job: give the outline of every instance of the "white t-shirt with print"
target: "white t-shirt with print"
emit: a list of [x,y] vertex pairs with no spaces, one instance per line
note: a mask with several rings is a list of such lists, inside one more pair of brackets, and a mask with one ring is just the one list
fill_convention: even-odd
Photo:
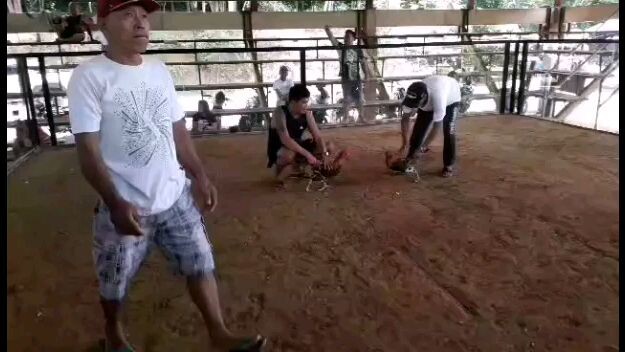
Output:
[[[461,101],[460,85],[454,78],[441,75],[435,75],[425,78],[422,82],[426,84],[428,95],[427,101],[424,107],[420,108],[420,110],[427,111],[433,111],[433,121],[438,122],[443,120],[446,112],[446,107],[450,105]],[[406,114],[413,114],[417,112],[418,108],[410,108],[402,104],[402,112]]]
[[[278,79],[273,84],[273,89],[278,92],[284,97],[287,98],[291,87],[293,87],[294,84],[292,80],[288,79],[284,80]],[[277,100],[277,106],[280,106],[286,104],[285,100],[278,97]]]
[[69,112],[71,127],[74,134],[94,132],[99,132],[101,153],[113,183],[121,197],[138,208],[140,215],[151,215],[167,210],[176,202],[182,193],[186,177],[177,159],[173,133],[173,123],[184,118],[185,113],[178,102],[173,80],[165,65],[154,57],[143,57],[143,63],[137,66],[122,65],[111,60],[104,55],[100,55],[80,65],[73,71],[68,87]]

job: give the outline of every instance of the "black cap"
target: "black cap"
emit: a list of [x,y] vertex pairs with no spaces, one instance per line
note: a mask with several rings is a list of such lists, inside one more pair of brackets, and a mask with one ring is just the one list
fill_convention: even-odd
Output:
[[427,87],[425,83],[418,81],[420,82],[415,82],[410,85],[406,91],[406,95],[402,104],[410,108],[419,108],[419,104],[422,100],[423,96],[427,94]]

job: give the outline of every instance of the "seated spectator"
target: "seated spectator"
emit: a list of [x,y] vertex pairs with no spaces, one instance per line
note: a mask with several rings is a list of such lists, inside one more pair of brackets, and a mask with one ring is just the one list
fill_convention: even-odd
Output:
[[93,23],[91,19],[82,15],[80,5],[76,3],[71,7],[71,11],[70,15],[64,18],[58,17],[52,19],[52,25],[58,36],[57,41],[61,42],[76,43],[84,41],[86,32],[88,33],[90,41],[94,41],[91,29]]
[[[33,143],[27,122],[23,120],[16,120],[16,137],[13,148],[16,156],[18,156],[22,154],[26,151],[33,147]],[[42,128],[38,125],[37,130],[40,145],[45,146],[51,145],[51,140],[49,135],[44,132]]]
[[227,99],[223,91],[220,91],[216,94],[213,106],[213,110],[221,110],[223,109],[223,105]]
[[200,100],[198,103],[198,111],[193,115],[193,119],[192,132],[196,133],[200,132],[199,125],[199,121],[204,121],[205,125],[202,129],[203,132],[206,128],[215,126],[216,130],[220,130],[220,119],[216,115],[211,112],[207,100]]

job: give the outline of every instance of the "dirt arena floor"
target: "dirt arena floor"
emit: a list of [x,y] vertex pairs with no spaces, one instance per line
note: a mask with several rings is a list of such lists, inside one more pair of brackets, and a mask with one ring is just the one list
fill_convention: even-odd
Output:
[[[265,135],[197,139],[198,150],[220,191],[220,206],[209,221],[226,319],[236,331],[260,331],[271,338],[266,351],[602,351],[618,351],[619,172],[618,137],[525,118],[513,117],[473,117],[459,121],[459,172],[454,179],[440,179],[442,141],[437,139],[423,164],[423,180],[416,184],[401,176],[392,176],[384,167],[382,151],[399,147],[399,125],[326,130],[326,135],[354,149],[355,158],[326,192],[305,192],[305,182],[294,183],[287,192],[274,192],[265,162]],[[95,351],[103,330],[90,252],[91,216],[96,197],[79,175],[73,149],[44,152],[25,163],[8,181],[8,343],[10,351]],[[183,280],[170,275],[162,255],[156,251],[140,273],[130,295],[127,316],[130,339],[142,351],[210,351],[200,316],[185,293]]]

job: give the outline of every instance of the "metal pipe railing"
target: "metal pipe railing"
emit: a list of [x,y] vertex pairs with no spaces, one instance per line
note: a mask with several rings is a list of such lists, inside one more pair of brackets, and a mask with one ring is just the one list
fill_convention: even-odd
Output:
[[[505,107],[505,103],[508,98],[507,90],[508,74],[508,68],[511,61],[510,45],[515,44],[512,78],[512,87],[509,97],[510,105],[507,109],[511,112],[521,113],[525,97],[525,77],[528,71],[527,66],[530,43],[578,43],[582,42],[592,44],[602,43],[607,44],[618,44],[619,40],[602,39],[586,40],[554,39],[552,40],[502,40],[467,42],[437,42],[365,45],[349,46],[353,48],[369,49],[392,48],[428,47],[438,46],[443,47],[473,45],[504,46],[504,65],[502,75],[502,86],[497,95],[492,97],[503,103],[499,110]],[[52,145],[56,145],[56,123],[52,111],[51,99],[53,95],[47,82],[45,62],[48,57],[69,57],[88,56],[100,54],[100,51],[88,51],[84,52],[72,52],[64,53],[36,52],[12,54],[7,55],[7,59],[18,59],[19,73],[26,87],[24,93],[30,109],[33,123],[36,129],[37,122],[33,99],[34,95],[31,89],[26,63],[28,58],[37,58],[39,65],[39,73],[42,78],[42,91],[45,102],[45,110],[47,123],[50,127]],[[256,48],[221,48],[169,49],[149,50],[146,54],[180,54],[221,53],[275,52],[292,51],[299,51],[300,75],[300,81],[306,83],[313,84],[313,82],[307,82],[306,67],[307,61],[313,61],[306,58],[306,52],[311,50],[318,51],[329,50],[336,51],[335,47],[331,46],[315,47],[292,47],[288,48],[278,47]],[[516,92],[516,82],[517,70],[521,79],[518,96]],[[208,90],[212,87],[199,85],[193,88],[200,90]],[[375,100],[370,102],[370,104],[382,103],[387,104],[397,104],[397,102],[384,102]],[[386,80],[388,78],[375,78],[375,80]],[[412,80],[418,78],[404,78],[404,80]],[[483,74],[493,74],[491,71]]]
[[[469,42],[464,41],[448,42],[405,43],[399,44],[386,44],[364,45],[345,46],[345,49],[387,49],[415,47],[432,47],[436,46],[443,47],[455,46],[496,45],[503,45],[507,43],[536,43],[540,44],[551,43],[565,43],[610,44],[618,44],[620,40],[606,39],[599,39],[595,40],[585,39],[580,40],[566,39],[539,39],[535,40],[524,40],[520,41],[510,40],[475,41]],[[336,51],[335,46],[310,47],[312,46],[300,46],[298,47],[265,47],[243,48],[207,48],[189,49],[185,48],[167,49],[155,49],[147,50],[145,54],[184,54],[205,53],[239,53],[293,51],[312,50]],[[99,55],[103,51],[78,51],[76,52],[65,52],[61,53],[51,52],[7,53],[7,59],[22,57],[65,57],[88,56]]]
[[518,41],[516,44],[515,42],[515,47],[513,59],[513,66],[511,82],[512,86],[511,87],[509,104],[508,109],[509,114],[514,112],[514,107],[516,91],[517,72],[518,64],[519,47],[520,43]]
[[[473,37],[493,37],[509,35],[540,35],[536,32],[525,31],[521,32],[483,32],[461,33],[454,32],[446,33],[413,34],[395,35],[383,35],[371,36],[368,38],[377,39],[400,39],[423,38],[456,37],[466,36]],[[242,38],[215,38],[213,39],[190,39],[168,40],[150,40],[150,44],[157,44],[196,43],[240,42],[242,43],[246,40]],[[257,42],[278,41],[276,42],[291,41],[328,41],[328,37],[285,37],[283,38],[255,38],[251,41]],[[7,47],[16,46],[32,46],[59,45],[58,42],[19,42],[17,43],[7,43]],[[612,34],[619,35],[618,31],[585,32],[583,31],[573,31],[565,34],[594,34],[599,33],[608,35]],[[101,44],[95,41],[93,42],[67,43],[61,43],[60,45],[78,45]],[[514,39],[518,41],[523,39]]]
[[529,44],[524,41],[522,49],[522,56],[520,72],[519,87],[519,93],[517,99],[517,114],[521,114],[524,103],[525,95],[525,83],[526,85],[525,79],[527,72],[528,48]]
[[505,108],[507,89],[507,82],[510,57],[510,43],[506,43],[504,50],[504,59],[503,68],[502,79],[499,110],[500,114],[505,113]]

